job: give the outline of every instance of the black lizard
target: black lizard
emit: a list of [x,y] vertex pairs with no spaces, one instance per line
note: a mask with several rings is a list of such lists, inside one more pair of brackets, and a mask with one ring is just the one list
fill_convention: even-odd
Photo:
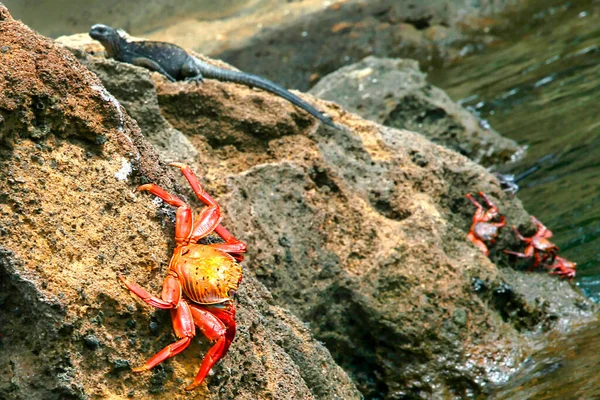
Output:
[[209,64],[189,54],[182,48],[176,45],[168,43],[151,41],[128,41],[123,32],[102,24],[97,24],[91,27],[89,34],[93,39],[100,41],[104,47],[109,58],[113,58],[119,61],[143,67],[161,73],[171,81],[203,81],[203,78],[215,79],[221,81],[237,83],[252,87],[256,87],[272,93],[294,104],[329,126],[336,127],[333,121],[312,106],[282,87],[268,80],[252,74],[219,68]]

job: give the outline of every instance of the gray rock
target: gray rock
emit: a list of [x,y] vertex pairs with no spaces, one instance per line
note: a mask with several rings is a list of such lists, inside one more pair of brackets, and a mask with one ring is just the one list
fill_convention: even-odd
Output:
[[[368,56],[416,59],[426,68],[432,65],[439,65],[456,58],[463,47],[465,38],[462,34],[463,29],[481,30],[490,24],[490,18],[509,7],[527,3],[521,0],[451,0],[447,1],[433,0],[406,1],[390,0],[350,0],[336,3],[312,13],[291,18],[284,16],[280,24],[275,24],[248,38],[232,48],[212,51],[208,53],[211,57],[222,59],[242,70],[264,76],[287,87],[305,91],[311,87],[322,77],[344,66],[353,64]],[[168,40],[177,42],[177,37],[170,36]],[[195,50],[202,51],[204,47],[200,44]]]
[[492,129],[486,126],[471,113],[451,100],[445,92],[427,82],[426,75],[420,71],[416,61],[399,59],[384,59],[368,57],[358,63],[348,66],[326,76],[311,89],[310,93],[320,98],[336,102],[346,109],[359,115],[364,118],[391,127],[409,130],[420,133],[435,143],[440,144],[468,157],[478,163],[488,166],[509,161],[520,149],[516,142],[502,136]]

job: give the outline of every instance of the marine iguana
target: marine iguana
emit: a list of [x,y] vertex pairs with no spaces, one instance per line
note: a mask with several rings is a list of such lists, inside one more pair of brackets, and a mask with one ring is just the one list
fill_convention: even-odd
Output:
[[124,32],[102,24],[95,24],[88,34],[103,45],[109,58],[113,58],[119,61],[143,67],[160,73],[173,82],[182,80],[199,82],[206,78],[227,82],[239,83],[251,87],[256,87],[274,94],[288,101],[302,109],[329,126],[337,127],[330,118],[324,115],[312,106],[282,87],[266,79],[247,73],[224,69],[211,65],[187,53],[183,48],[170,43],[150,41],[128,41]]

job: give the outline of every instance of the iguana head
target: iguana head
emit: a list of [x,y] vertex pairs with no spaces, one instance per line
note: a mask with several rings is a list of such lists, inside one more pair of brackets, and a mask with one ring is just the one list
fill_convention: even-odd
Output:
[[117,30],[109,26],[102,24],[94,24],[89,32],[90,37],[101,42],[107,52],[109,57],[114,57],[118,56],[122,43],[125,39],[119,30]]

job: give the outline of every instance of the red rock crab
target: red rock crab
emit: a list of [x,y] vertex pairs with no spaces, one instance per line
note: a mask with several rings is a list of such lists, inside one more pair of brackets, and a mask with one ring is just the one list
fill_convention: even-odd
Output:
[[508,250],[504,250],[505,253],[514,255],[523,258],[529,258],[534,257],[534,262],[529,269],[532,270],[534,269],[543,262],[550,258],[554,261],[559,248],[548,240],[553,235],[551,231],[541,223],[538,219],[531,215],[532,220],[537,227],[537,232],[532,237],[528,238],[522,236],[515,226],[513,226],[513,230],[519,239],[527,244],[523,253]]
[[484,242],[489,241],[493,244],[498,234],[498,229],[506,225],[505,216],[500,216],[499,222],[491,222],[495,217],[499,216],[499,210],[483,192],[479,192],[479,194],[487,203],[490,208],[487,210],[469,194],[465,195],[477,208],[477,209],[473,217],[473,221],[467,237],[470,240],[487,256],[490,254],[487,246]]
[[[207,206],[194,219],[190,206],[153,183],[139,186],[138,191],[148,191],[176,208],[175,241],[176,245],[163,286],[160,298],[154,296],[138,285],[120,277],[121,282],[132,292],[145,302],[154,307],[170,310],[174,330],[178,340],[164,348],[146,362],[143,366],[133,369],[134,372],[146,371],[181,352],[188,346],[198,330],[214,343],[205,356],[195,379],[185,390],[191,390],[201,384],[214,364],[226,354],[235,336],[236,331],[234,297],[242,278],[242,268],[239,262],[243,258],[242,253],[246,252],[246,245],[232,236],[220,223],[222,218],[220,207],[214,199],[204,191],[190,168],[180,163],[169,164],[179,168],[200,200]],[[223,239],[225,243],[209,244],[199,244],[199,240],[214,232]]]

